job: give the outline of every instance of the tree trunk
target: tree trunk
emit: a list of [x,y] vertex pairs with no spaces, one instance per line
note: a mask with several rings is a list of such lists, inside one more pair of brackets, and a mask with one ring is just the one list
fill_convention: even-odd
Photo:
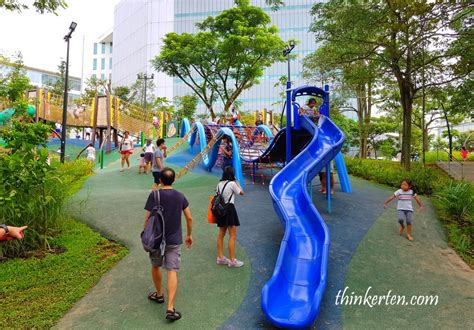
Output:
[[401,100],[403,111],[403,127],[402,132],[403,136],[402,143],[402,158],[401,163],[404,168],[408,171],[410,170],[411,160],[411,139],[412,127],[411,129],[412,121],[412,110],[413,100],[409,83],[404,80],[403,81],[399,81]]
[[367,106],[365,89],[365,85],[359,85],[356,87],[357,95],[357,107],[358,123],[360,139],[360,150],[359,154],[361,159],[367,159],[367,149],[368,141],[367,143],[368,129],[368,125],[365,116],[367,112]]

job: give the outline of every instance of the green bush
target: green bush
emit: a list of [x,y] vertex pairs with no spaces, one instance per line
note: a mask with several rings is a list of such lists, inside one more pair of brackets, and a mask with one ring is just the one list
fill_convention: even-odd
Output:
[[467,182],[456,182],[452,181],[447,185],[441,188],[435,195],[435,196],[439,202],[439,205],[446,217],[462,223],[467,223],[474,227],[474,185]]
[[394,188],[398,188],[400,185],[403,179],[409,179],[412,183],[414,189],[417,193],[431,195],[436,189],[436,188],[448,182],[448,178],[440,170],[428,167],[423,168],[420,164],[413,164],[412,169],[410,172],[403,169],[398,162],[364,159],[366,160],[345,158],[348,172],[353,175],[364,178],[364,179],[388,185]]
[[[438,151],[440,152],[432,151],[428,151],[430,152],[426,152],[425,157],[426,162],[429,163],[435,163],[437,160],[446,161],[448,160],[448,153],[444,151]],[[453,157],[457,160],[461,161],[460,151],[458,150],[453,150]],[[474,161],[474,153],[469,153],[467,159],[469,161]]]
[[0,222],[15,226],[29,225],[28,233],[21,242],[13,241],[0,245],[0,256],[23,256],[29,251],[49,248],[48,240],[59,231],[59,222],[62,216],[62,209],[65,201],[74,187],[74,181],[78,180],[91,172],[91,165],[80,163],[68,164],[63,167],[58,165],[50,166],[48,162],[48,152],[45,145],[50,130],[49,126],[39,123],[22,123],[15,120],[10,127],[5,128],[0,131],[0,136],[6,143],[9,149],[7,153],[0,154]]

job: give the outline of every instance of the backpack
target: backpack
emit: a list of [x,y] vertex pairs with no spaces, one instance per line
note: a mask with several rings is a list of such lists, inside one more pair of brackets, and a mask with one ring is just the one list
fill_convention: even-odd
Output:
[[227,204],[225,201],[222,194],[224,191],[227,185],[230,181],[227,181],[224,186],[221,193],[218,188],[215,195],[213,198],[212,203],[211,210],[215,217],[220,218],[222,218],[226,216],[226,206],[230,201],[233,195],[233,191],[232,193],[227,202]]
[[160,195],[158,191],[153,192],[155,203],[155,205],[152,210],[150,216],[144,229],[141,234],[141,239],[143,247],[146,252],[154,252],[160,249],[162,257],[164,254],[166,245],[165,236],[165,226],[164,219],[160,202]]

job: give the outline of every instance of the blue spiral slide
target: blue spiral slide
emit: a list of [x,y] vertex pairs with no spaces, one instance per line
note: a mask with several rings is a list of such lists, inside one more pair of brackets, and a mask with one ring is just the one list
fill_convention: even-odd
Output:
[[300,119],[301,127],[313,137],[305,148],[274,177],[270,185],[270,192],[276,212],[285,228],[285,232],[273,274],[262,290],[262,308],[267,318],[274,324],[280,327],[298,328],[309,327],[313,324],[319,313],[320,305],[326,284],[326,280],[329,246],[330,239],[328,229],[321,216],[313,204],[307,189],[308,184],[332,159],[336,158],[342,147],[344,139],[344,133],[327,117],[321,117],[317,126],[308,118],[303,115]]

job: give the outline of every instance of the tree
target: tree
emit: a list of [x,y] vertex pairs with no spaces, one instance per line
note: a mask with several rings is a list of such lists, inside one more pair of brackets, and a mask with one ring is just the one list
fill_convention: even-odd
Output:
[[114,88],[113,89],[113,94],[120,99],[127,102],[129,99],[130,94],[131,92],[129,87],[125,86],[118,86]]
[[[341,52],[340,63],[352,63],[362,60],[375,61],[379,66],[378,74],[395,80],[398,86],[403,113],[402,163],[406,169],[410,169],[410,149],[413,99],[422,88],[443,85],[452,81],[458,81],[469,74],[470,70],[457,70],[457,58],[467,47],[468,43],[453,48],[454,42],[463,35],[468,35],[470,29],[450,31],[449,27],[469,16],[469,5],[466,1],[456,3],[437,1],[428,2],[427,0],[414,2],[386,0],[378,2],[372,2],[332,0],[326,3],[319,3],[314,6],[312,12],[316,18],[311,30],[316,33],[316,42],[329,43]],[[416,81],[423,81],[423,84],[416,84]]]
[[333,48],[331,43],[327,43],[322,46],[314,53],[307,56],[304,61],[304,76],[316,80],[320,79],[321,85],[331,81],[335,87],[334,89],[346,99],[352,97],[356,99],[357,104],[356,108],[346,102],[340,105],[347,110],[353,111],[357,114],[359,135],[359,154],[362,159],[367,158],[367,138],[374,100],[374,87],[376,80],[375,66],[374,61],[364,60],[360,60],[349,64],[340,62],[341,54],[338,48]]
[[395,132],[397,126],[390,118],[386,117],[375,117],[371,119],[368,134],[368,139],[371,145],[374,150],[374,155],[377,159],[377,150],[381,145],[388,137],[385,135],[388,133]]
[[[143,108],[144,105],[145,81],[144,79],[140,79],[136,78],[138,79],[130,86],[130,93],[128,98],[128,102],[132,103],[138,106]],[[155,86],[153,79],[148,79],[147,81],[146,96],[146,100],[147,110],[151,109],[156,100],[156,98],[154,94]]]
[[0,76],[0,101],[3,99],[17,110],[16,114],[22,114],[22,110],[26,110],[28,103],[28,101],[25,94],[31,86],[29,78],[26,75],[21,54],[18,54],[17,59],[12,63],[7,59],[2,57],[0,64],[1,64],[8,68],[5,74]]
[[183,96],[176,96],[174,99],[175,106],[176,112],[176,117],[180,120],[184,118],[187,118],[193,121],[195,114],[198,101],[197,97],[194,95],[185,95]]
[[[58,10],[62,8],[63,9],[67,8],[67,3],[63,0],[35,0],[32,4],[36,11],[41,14],[48,13],[52,13],[56,15]],[[0,0],[0,9],[2,8],[9,11],[14,11],[21,12],[22,10],[26,10],[31,8],[23,2],[18,0]]]
[[235,0],[236,7],[225,10],[215,17],[210,17],[198,24],[199,32],[194,35],[185,33],[181,34],[170,33],[165,36],[161,54],[152,61],[156,70],[164,72],[171,76],[180,78],[205,104],[213,119],[216,117],[213,107],[214,102],[218,99],[222,102],[224,112],[228,111],[243,91],[259,83],[258,78],[262,76],[265,68],[270,67],[275,61],[283,59],[281,52],[285,45],[278,35],[276,26],[269,26],[271,19],[261,8],[249,5],[249,0]]
[[[65,80],[66,62],[62,60],[61,61],[57,68],[57,78],[54,82],[54,83],[48,86],[47,85],[48,90],[57,95],[63,95],[64,93],[65,84]],[[69,92],[70,88],[68,85],[68,90]]]

